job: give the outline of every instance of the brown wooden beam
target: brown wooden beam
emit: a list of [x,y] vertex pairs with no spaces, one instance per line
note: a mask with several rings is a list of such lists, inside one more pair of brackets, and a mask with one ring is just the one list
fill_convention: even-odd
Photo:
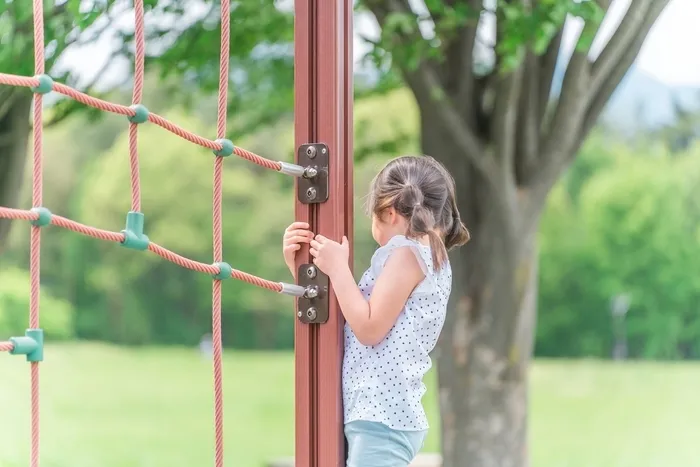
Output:
[[[295,144],[297,148],[304,143],[325,143],[329,149],[329,198],[324,204],[306,205],[296,201],[296,220],[309,222],[314,232],[339,242],[345,234],[352,242],[353,190],[352,178],[353,98],[353,47],[352,0],[295,0]],[[295,467],[343,467],[345,463],[341,385],[344,320],[331,289],[329,320],[323,324],[304,324],[297,320],[295,332],[295,377],[296,399]],[[306,247],[297,257],[297,266],[311,261]]]

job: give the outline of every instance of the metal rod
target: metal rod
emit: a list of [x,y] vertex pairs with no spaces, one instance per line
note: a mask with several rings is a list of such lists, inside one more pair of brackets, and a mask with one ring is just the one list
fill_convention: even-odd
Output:
[[300,165],[280,161],[281,166],[280,173],[296,177],[311,178],[316,177],[318,173],[318,169],[315,167],[304,167]]
[[280,293],[296,297],[300,297],[304,296],[307,290],[305,287],[293,284],[281,283],[282,289]]

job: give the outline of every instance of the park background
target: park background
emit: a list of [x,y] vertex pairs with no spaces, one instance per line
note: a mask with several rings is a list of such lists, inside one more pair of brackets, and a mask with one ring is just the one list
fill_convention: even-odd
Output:
[[[530,376],[531,464],[536,467],[698,466],[700,359],[700,73],[679,65],[679,79],[652,70],[694,60],[680,51],[698,35],[683,18],[699,14],[692,1],[673,0],[570,168],[549,195],[538,236],[540,262],[535,360]],[[49,229],[42,242],[42,325],[50,342],[42,376],[43,457],[48,467],[211,465],[211,362],[197,351],[201,337],[210,331],[211,279],[162,260],[59,229]],[[227,466],[260,467],[271,459],[293,454],[293,306],[289,298],[232,281],[224,283],[223,320]],[[100,228],[119,230],[129,203],[128,128],[122,117],[70,110],[72,115],[49,127],[45,135],[45,198],[51,211]],[[153,126],[143,126],[139,136],[143,201],[149,236],[179,254],[204,261],[211,256],[211,155]],[[235,160],[226,160],[224,178],[224,253],[233,267],[273,280],[292,281],[280,255],[282,230],[293,220],[293,180]],[[408,89],[360,94],[356,102],[355,231],[355,272],[361,274],[374,249],[362,200],[373,174],[393,155],[419,152],[418,109]],[[150,65],[144,94],[149,109],[201,135],[215,132],[216,99],[207,88],[165,72],[166,59]],[[0,358],[0,412],[5,423],[0,428],[0,467],[24,466],[28,445],[29,408],[27,367],[20,359]],[[260,97],[245,104],[260,106],[230,117],[239,145],[271,159],[292,161],[293,131],[291,115],[280,101]],[[16,221],[0,256],[0,335],[18,335],[26,328],[29,290],[27,225]],[[437,392],[432,372],[426,401],[433,427],[425,451],[439,451]],[[103,82],[109,101],[129,102],[131,88]],[[88,70],[92,58],[68,56],[63,67]],[[20,206],[30,206],[30,170],[26,171]],[[280,87],[291,92],[291,74],[279,72]],[[655,48],[665,48],[664,63],[651,60]],[[119,75],[119,67],[106,73],[104,81]],[[9,63],[2,63],[2,72],[16,72]],[[85,50],[105,52],[93,43]],[[258,73],[275,71],[261,66]]]

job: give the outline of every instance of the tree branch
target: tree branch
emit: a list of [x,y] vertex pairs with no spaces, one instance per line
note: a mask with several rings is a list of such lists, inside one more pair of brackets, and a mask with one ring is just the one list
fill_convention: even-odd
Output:
[[648,11],[640,27],[636,36],[631,44],[620,58],[615,67],[607,78],[601,85],[591,101],[582,124],[580,135],[574,150],[571,156],[572,160],[585,139],[596,123],[600,115],[613,93],[620,83],[637,57],[642,47],[651,28],[660,14],[668,4],[670,0],[655,0],[655,2]]
[[421,63],[416,71],[412,72],[403,69],[405,79],[412,90],[420,107],[431,106],[439,118],[441,122],[451,135],[463,154],[485,179],[498,186],[497,168],[494,159],[487,157],[482,144],[471,129],[467,127],[466,123],[456,110],[452,102],[450,102],[432,70]]
[[[409,69],[404,66],[401,70],[405,80],[413,92],[420,107],[430,106],[435,112],[443,125],[449,132],[464,155],[477,170],[484,179],[496,186],[500,184],[495,159],[487,158],[483,147],[473,130],[469,128],[462,117],[447,97],[446,91],[440,82],[436,70],[428,60],[422,60],[415,69]],[[406,0],[367,0],[365,3],[375,16],[381,27],[385,25],[386,17],[392,12],[405,13],[412,13]],[[404,38],[410,40],[423,40],[421,36]]]
[[607,79],[617,66],[620,60],[637,36],[638,32],[643,24],[652,4],[664,3],[664,0],[660,2],[656,0],[635,0],[630,3],[628,10],[617,29],[603,50],[593,64],[591,74],[591,92],[596,93],[602,84]]
[[550,43],[545,53],[540,59],[539,83],[538,98],[538,119],[539,125],[542,125],[548,105],[551,92],[551,88],[553,81],[559,56],[563,35],[563,26]]
[[[653,4],[646,12],[641,22],[637,26],[633,39],[627,46],[625,53],[619,57],[605,80],[598,87],[595,91],[588,90],[580,122],[574,126],[575,130],[572,136],[572,145],[557,148],[552,141],[547,150],[557,156],[551,158],[541,168],[534,191],[532,207],[541,203],[562,172],[571,162],[611,96],[636,58],[653,24],[669,2],[669,0],[654,0]],[[556,125],[558,119],[555,115],[554,124]],[[566,90],[562,90],[562,95],[564,96]]]
[[459,113],[465,117],[466,121],[470,128],[475,128],[476,114],[473,110],[472,103],[475,90],[475,78],[473,70],[473,54],[475,45],[477,38],[477,32],[480,19],[480,8],[483,7],[480,0],[469,0],[467,7],[474,9],[477,13],[473,24],[464,25],[458,32],[458,39],[453,46],[454,50],[448,47],[446,61],[448,63],[454,63],[452,71],[448,76],[448,89],[451,87],[449,83],[453,82],[457,82],[455,95]]
[[541,102],[540,73],[539,59],[530,51],[525,58],[523,75],[521,79],[523,83],[519,103],[518,121],[519,119],[515,166],[515,176],[517,185],[526,185],[535,167],[539,151],[541,114],[540,109]]
[[513,163],[516,140],[518,112],[524,65],[520,65],[517,69],[505,76],[499,77],[496,87],[496,100],[492,118],[493,122],[491,127],[492,131],[491,140],[494,144],[496,157],[501,161],[500,167],[504,170],[503,174],[512,177]]

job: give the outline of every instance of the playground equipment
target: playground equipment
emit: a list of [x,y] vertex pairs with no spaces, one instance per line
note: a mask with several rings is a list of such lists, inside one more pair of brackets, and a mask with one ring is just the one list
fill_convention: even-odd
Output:
[[[142,104],[145,54],[144,0],[134,0],[135,30],[135,59],[132,106],[116,104],[92,97],[53,80],[45,71],[43,0],[33,0],[35,76],[27,77],[0,73],[0,84],[27,87],[33,91],[33,137],[32,208],[28,210],[0,207],[0,218],[30,221],[30,294],[29,327],[24,335],[0,342],[0,351],[25,356],[30,363],[31,389],[31,440],[30,467],[40,467],[40,364],[44,357],[44,338],[39,319],[40,251],[42,227],[53,225],[139,251],[147,250],[183,267],[212,275],[212,323],[215,447],[215,467],[224,467],[221,313],[221,280],[232,278],[298,298],[295,337],[296,436],[295,467],[326,467],[344,465],[340,384],[343,322],[327,278],[309,263],[308,248],[298,255],[298,285],[270,281],[235,269],[223,260],[222,235],[222,176],[224,159],[234,154],[255,164],[297,178],[296,218],[310,223],[314,232],[336,239],[352,234],[352,0],[295,0],[295,144],[297,148],[297,164],[269,160],[238,147],[226,138],[229,69],[230,0],[221,0],[221,43],[217,135],[214,140],[196,135],[151,112]],[[131,210],[127,213],[125,229],[117,232],[90,227],[52,213],[44,206],[42,188],[43,94],[57,92],[90,106],[128,118],[131,179]],[[141,204],[137,137],[139,124],[155,124],[214,153],[213,224],[213,264],[208,264],[183,257],[151,241],[146,234],[146,221]]]

